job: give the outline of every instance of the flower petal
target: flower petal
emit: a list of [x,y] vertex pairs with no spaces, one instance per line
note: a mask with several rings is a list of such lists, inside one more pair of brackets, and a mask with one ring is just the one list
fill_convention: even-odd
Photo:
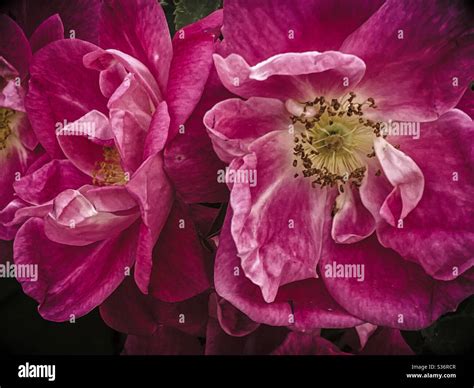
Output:
[[141,291],[147,294],[152,268],[152,254],[153,248],[167,219],[172,206],[172,189],[170,183],[163,170],[163,160],[161,154],[154,154],[147,159],[134,174],[126,186],[127,190],[140,206],[142,221],[140,230],[135,269],[135,279]]
[[424,187],[424,177],[422,172],[415,162],[411,158],[401,151],[397,149],[381,137],[377,137],[374,141],[374,150],[386,177],[394,188],[390,194],[385,200],[380,210],[380,214],[390,225],[395,226],[399,220],[403,220],[417,205],[422,198]]
[[251,144],[249,148],[250,154],[244,156],[241,163],[231,163],[229,171],[235,178],[231,192],[230,205],[233,210],[231,229],[245,275],[261,288],[264,299],[269,303],[274,300],[280,286],[294,281],[317,277],[316,266],[320,256],[328,193],[327,189],[312,188],[310,181],[302,177],[294,178],[295,170],[292,164],[292,154],[293,136],[287,131],[274,131],[260,138]]
[[354,88],[362,78],[365,72],[365,63],[356,56],[344,54],[340,52],[332,51],[322,52],[312,51],[301,53],[286,53],[273,56],[251,67],[239,54],[231,54],[225,58],[217,54],[214,55],[214,62],[221,81],[228,90],[237,95],[246,98],[254,96],[277,98],[284,100],[291,98],[301,101],[309,101],[320,95],[337,98],[348,92],[347,87]]
[[175,200],[167,221],[161,232],[153,252],[153,265],[150,283],[150,294],[164,302],[178,302],[192,297],[201,293],[210,287],[210,276],[208,268],[207,258],[200,241],[194,224],[186,207]]
[[61,245],[51,241],[44,235],[44,222],[36,218],[28,221],[21,227],[17,234],[14,245],[15,264],[26,265],[37,265],[38,280],[34,281],[25,280],[21,281],[24,292],[39,302],[39,312],[44,319],[60,322],[83,316],[99,305],[109,296],[125,277],[125,269],[133,264],[137,233],[136,228],[131,228],[125,233],[113,238],[82,247]]
[[274,302],[268,303],[263,299],[261,290],[246,277],[242,269],[230,231],[230,225],[232,218],[232,211],[229,209],[220,237],[215,266],[215,282],[216,292],[255,322],[276,326],[287,326],[296,330],[311,330],[322,327],[338,328],[355,326],[363,322],[350,315],[331,298],[320,279],[313,279],[297,282],[281,287]]
[[213,68],[202,97],[197,107],[182,129],[174,138],[170,138],[165,149],[165,169],[181,198],[187,203],[213,203],[227,201],[228,197],[227,187],[217,182],[216,178],[218,171],[225,167],[212,149],[212,145],[203,122],[203,118],[206,112],[216,103],[232,96],[222,85],[219,80],[216,72]]
[[51,156],[61,158],[63,154],[56,139],[55,128],[58,123],[72,123],[92,110],[96,110],[103,113],[107,112],[106,101],[99,88],[99,76],[98,72],[84,68],[83,63],[83,55],[97,49],[98,47],[78,39],[64,39],[53,42],[36,53],[30,68],[31,79],[29,85],[29,91],[26,98],[26,106],[32,126],[41,144]]
[[474,51],[474,37],[472,27],[472,14],[464,1],[454,1],[447,3],[441,0],[432,1],[428,10],[421,2],[414,0],[400,2],[396,0],[388,0],[369,20],[345,40],[340,50],[362,58],[367,66],[366,76],[359,86],[361,94],[373,97],[378,107],[377,112],[387,120],[428,121],[436,119],[448,110],[454,108],[472,80],[472,66],[471,61]]
[[102,4],[101,13],[100,38],[100,47],[111,48],[119,50],[132,56],[142,62],[151,72],[158,82],[160,90],[164,93],[168,80],[168,76],[172,55],[172,47],[170,35],[165,15],[160,5],[155,0],[138,0],[134,1],[122,0],[108,0]]
[[0,42],[0,56],[4,57],[18,72],[22,79],[27,75],[29,63],[32,55],[30,45],[23,31],[14,20],[4,14],[0,14],[0,35],[2,38]]
[[380,245],[375,235],[353,244],[336,244],[329,240],[320,261],[319,265],[323,280],[329,292],[339,304],[349,312],[365,321],[377,325],[408,330],[417,330],[428,326],[444,313],[454,310],[460,302],[474,292],[474,282],[467,277],[460,276],[457,280],[447,282],[434,280],[426,274],[420,266],[405,260],[395,252]]
[[33,34],[30,39],[31,50],[35,52],[41,48],[54,41],[64,38],[64,27],[61,19],[59,15],[55,14],[47,19],[37,28]]
[[290,115],[286,109],[284,103],[276,99],[256,97],[252,97],[247,100],[235,99],[227,99],[215,105],[204,117],[204,122],[212,141],[214,149],[220,159],[229,164],[234,158],[243,156],[249,152],[248,148],[251,143],[258,138],[270,132],[278,130],[290,130],[291,122]]
[[215,50],[215,42],[219,34],[222,23],[222,11],[216,11],[210,15],[178,31],[173,39],[173,57],[171,65],[170,76],[169,82],[166,94],[172,121],[171,132],[172,136],[176,135],[180,126],[185,124],[188,119],[201,98],[208,77],[213,66],[212,55]]
[[336,198],[336,203],[337,211],[333,219],[331,234],[332,238],[338,243],[354,243],[363,239],[371,235],[375,230],[375,222],[374,218],[368,210],[363,205],[358,191],[350,185],[346,185],[345,191]]
[[[65,190],[54,199],[52,210],[45,219],[44,230],[45,234],[50,240],[60,244],[75,246],[84,246],[99,241],[113,238],[129,227],[138,219],[139,215],[138,210],[121,213],[117,213],[98,211],[90,201],[77,190]],[[113,192],[103,192],[102,195],[113,195]],[[102,200],[107,203],[107,198]]]
[[23,177],[18,181],[14,183],[14,188],[17,195],[24,200],[32,204],[39,205],[49,201],[53,199],[61,192],[68,189],[76,189],[84,185],[92,183],[89,177],[82,173],[68,160],[53,160],[29,174]]
[[273,55],[285,52],[293,52],[337,50],[345,38],[367,20],[371,14],[376,11],[384,1],[346,0],[325,1],[321,0],[294,0],[290,2],[286,0],[260,0],[256,2],[241,0],[228,0],[224,6],[224,45],[223,50],[228,53],[233,52],[242,56],[251,64],[255,64]]
[[0,6],[0,11],[11,14],[25,32],[27,36],[31,36],[40,24],[51,16],[58,14],[63,22],[65,30],[69,38],[81,39],[96,44],[98,41],[98,25],[100,6],[100,0],[77,0],[73,1],[53,0],[16,0],[12,1],[6,1],[4,6]]
[[165,325],[195,336],[203,336],[207,322],[208,312],[207,306],[208,294],[204,293],[178,303],[167,303],[160,301],[149,295],[143,294],[138,288],[132,276],[127,276],[122,283],[100,307],[101,316],[107,325],[120,332],[130,334],[142,336],[149,336],[156,332],[160,325]]
[[404,258],[419,263],[429,275],[441,280],[452,280],[474,266],[474,230],[471,223],[474,218],[474,201],[471,194],[474,188],[474,178],[471,168],[474,162],[474,155],[472,144],[474,129],[473,121],[465,114],[457,109],[442,115],[439,120],[421,125],[419,139],[400,139],[401,146],[416,162],[422,170],[425,178],[425,189],[421,201],[403,222],[402,228],[394,228],[383,223],[378,227],[377,234],[382,244],[397,251]]

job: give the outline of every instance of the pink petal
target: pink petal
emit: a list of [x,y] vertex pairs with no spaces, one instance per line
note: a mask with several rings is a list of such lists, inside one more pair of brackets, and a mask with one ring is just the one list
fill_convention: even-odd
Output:
[[[91,244],[98,241],[114,238],[134,223],[139,216],[138,210],[121,213],[117,213],[98,211],[90,201],[77,190],[66,190],[57,196],[53,202],[53,209],[45,219],[44,230],[47,237],[52,241],[61,244],[76,246],[83,246]],[[102,195],[113,195],[113,192],[103,192]],[[105,197],[104,202],[108,202]]]
[[245,275],[262,289],[263,298],[268,302],[273,302],[280,286],[294,281],[317,277],[316,268],[321,253],[323,227],[325,222],[328,193],[327,189],[311,188],[311,182],[302,177],[294,178],[295,169],[292,165],[292,154],[293,136],[287,131],[276,131],[268,134],[252,143],[249,148],[250,154],[244,156],[241,164],[232,163],[229,169],[237,174],[254,173],[254,180],[249,179],[243,182],[235,182],[231,191],[230,205],[233,210],[231,229]]
[[391,120],[424,121],[433,120],[455,106],[472,80],[472,67],[471,60],[474,48],[474,41],[472,37],[472,17],[466,4],[461,1],[450,2],[434,1],[428,9],[421,3],[417,1],[401,2],[394,0],[389,0],[363,25],[345,40],[340,50],[355,55],[363,59],[367,66],[367,74],[359,86],[362,93],[374,98],[381,116]]
[[136,78],[142,87],[145,89],[151,100],[156,105],[161,99],[162,93],[159,88],[154,77],[148,68],[141,62],[137,59],[123,52],[113,49],[104,50],[99,49],[85,55],[83,61],[85,68],[94,69],[102,72],[113,68],[120,63],[128,73],[133,73]]
[[164,93],[168,80],[168,76],[172,55],[172,46],[168,27],[165,15],[160,5],[154,0],[139,0],[135,1],[121,0],[109,0],[103,3],[101,11],[100,42],[100,47],[117,49],[132,56],[140,61],[151,71],[158,83],[160,90]]
[[152,254],[153,248],[168,217],[172,204],[172,189],[170,183],[163,170],[163,162],[161,154],[156,154],[149,157],[140,167],[131,178],[126,187],[130,194],[140,206],[142,221],[139,238],[135,270],[135,279],[141,291],[147,294],[151,274],[152,264]]
[[124,79],[127,75],[127,72],[124,67],[121,63],[115,63],[109,67],[101,71],[100,72],[99,80],[100,88],[101,92],[105,97],[110,98],[113,94],[119,87],[122,83]]
[[136,171],[140,166],[143,160],[143,156],[146,134],[148,127],[142,127],[134,114],[127,110],[115,109],[110,112],[111,116],[110,124],[115,137],[115,142],[120,156],[122,168],[130,174]]
[[344,193],[339,194],[336,200],[337,211],[333,220],[331,234],[332,238],[338,243],[354,243],[363,239],[371,235],[375,230],[375,222],[374,218],[368,210],[363,205],[360,198],[359,192],[349,184],[345,186]]
[[64,154],[74,165],[80,171],[92,177],[97,169],[97,164],[104,160],[104,146],[114,146],[114,135],[112,129],[112,125],[104,114],[96,110],[92,110],[77,120],[62,127],[57,126],[56,130],[57,140]]
[[138,288],[132,276],[127,276],[124,281],[100,307],[100,313],[107,325],[120,332],[142,336],[149,336],[156,332],[160,325],[165,325],[195,336],[203,336],[207,322],[208,312],[207,306],[208,294],[204,293],[178,303],[164,303],[149,295],[144,295]]
[[419,263],[427,273],[438,279],[451,280],[470,269],[474,263],[474,232],[472,226],[474,215],[474,201],[471,194],[473,190],[474,182],[471,167],[474,162],[474,154],[472,146],[474,127],[472,120],[465,114],[457,109],[442,115],[439,120],[421,125],[419,139],[401,139],[401,148],[414,159],[421,169],[425,178],[425,187],[423,197],[417,206],[403,222],[402,228],[394,228],[382,223],[377,231],[380,240],[383,245],[395,250],[406,259]]
[[4,57],[18,72],[22,79],[26,76],[30,60],[32,55],[30,45],[22,29],[18,25],[18,24],[9,17],[3,14],[0,14],[0,35],[2,38],[0,41],[0,56]]
[[39,312],[45,319],[58,322],[80,317],[88,313],[94,308],[100,304],[109,296],[125,277],[125,269],[133,264],[137,233],[136,228],[131,228],[125,233],[114,238],[82,247],[61,245],[50,241],[44,234],[44,222],[39,219],[30,219],[19,229],[14,244],[15,264],[38,264],[38,277],[37,281],[22,280],[23,291],[39,302]]
[[217,319],[210,317],[207,329],[206,338],[206,346],[205,355],[234,355],[238,356],[247,355],[268,355],[282,343],[288,334],[289,331],[285,328],[262,325],[256,330],[247,336],[241,337],[230,336],[222,329]]
[[169,118],[167,103],[164,101],[158,105],[154,114],[151,121],[145,141],[143,156],[145,159],[154,154],[160,152],[164,149],[166,142],[168,138],[169,131],[170,117]]
[[339,355],[349,355],[343,352],[334,344],[318,335],[301,333],[289,333],[285,340],[272,354],[275,355],[318,355],[322,356]]
[[363,355],[414,355],[414,353],[405,341],[399,330],[388,328],[379,328],[369,339],[366,346],[360,354]]
[[79,190],[91,203],[98,212],[120,212],[133,209],[137,206],[137,204],[123,185],[113,185],[111,186],[96,187],[94,186],[87,186],[83,187]]
[[251,143],[258,138],[270,132],[280,130],[290,130],[291,122],[290,115],[281,101],[275,99],[256,97],[252,97],[247,100],[235,99],[227,99],[215,105],[204,117],[204,121],[213,145],[215,151],[221,160],[225,162],[230,163],[234,158],[243,156],[249,152],[248,148]]
[[245,98],[256,96],[278,98],[284,100],[291,98],[301,101],[308,101],[319,95],[339,97],[348,92],[344,82],[346,77],[351,91],[363,77],[365,70],[365,63],[356,56],[344,54],[340,52],[332,51],[322,52],[313,51],[301,53],[286,53],[273,56],[251,67],[239,54],[231,54],[225,58],[215,54],[214,61],[219,77],[226,88],[233,93]]
[[98,40],[98,25],[100,6],[100,0],[76,0],[72,1],[56,0],[17,0],[6,2],[5,6],[0,6],[2,12],[12,14],[14,18],[26,33],[27,36],[31,36],[40,24],[51,16],[59,14],[63,23],[68,38],[71,37],[72,30],[76,39],[81,39],[96,44]]
[[178,302],[190,298],[207,290],[210,286],[209,264],[203,248],[200,241],[194,224],[186,207],[177,201],[175,201],[168,219],[161,232],[153,252],[153,265],[150,283],[150,294],[164,302]]
[[165,150],[165,168],[181,198],[188,203],[213,203],[226,201],[228,197],[227,187],[217,182],[216,178],[218,171],[225,167],[212,149],[212,145],[203,122],[204,114],[216,103],[232,96],[222,85],[214,68],[210,75],[200,102],[184,126],[184,133],[180,132],[173,138],[169,140]]
[[403,220],[417,205],[422,198],[424,187],[424,177],[422,172],[415,162],[411,158],[401,151],[397,149],[381,137],[374,139],[374,150],[386,177],[394,188],[383,204],[380,210],[380,214],[390,225],[395,226],[399,220]]
[[201,98],[207,80],[213,65],[212,55],[215,50],[215,42],[219,34],[222,23],[222,11],[217,11],[212,14],[178,31],[173,39],[173,59],[171,65],[169,84],[167,89],[166,96],[169,106],[170,114],[172,121],[172,137],[176,134],[180,125],[184,125],[192,113]]
[[251,64],[255,64],[264,59],[279,53],[290,52],[337,50],[345,38],[365,21],[376,11],[383,1],[347,0],[327,1],[315,0],[311,1],[301,0],[260,0],[256,2],[237,0],[226,1],[224,8],[224,49],[227,53],[234,52],[242,56]]
[[[14,199],[3,208],[0,212],[0,240],[13,240],[15,236],[19,226],[16,224],[12,225],[11,223],[15,217],[15,213],[20,209],[24,208],[27,204],[23,201],[18,199]],[[2,256],[0,252],[0,261]]]
[[54,41],[64,38],[64,27],[61,19],[59,15],[55,14],[47,19],[37,28],[33,34],[30,39],[30,43],[32,51],[35,52],[41,48]]
[[240,337],[246,336],[256,330],[261,325],[253,321],[240,311],[233,306],[223,298],[219,298],[214,295],[216,298],[217,316],[222,329],[229,335]]
[[263,299],[261,290],[247,278],[242,270],[235,246],[230,233],[230,224],[233,213],[229,210],[222,230],[215,265],[215,282],[216,292],[255,322],[276,326],[285,326],[299,330],[310,330],[322,327],[348,327],[363,323],[345,311],[333,300],[325,289],[321,280],[313,279],[292,283],[280,288],[278,296],[274,302],[268,303]]
[[71,162],[66,160],[54,160],[41,167],[37,170],[23,177],[18,181],[14,183],[14,188],[17,195],[24,200],[32,204],[38,205],[49,201],[56,197],[61,192],[68,189],[75,189],[87,184],[91,183],[90,177],[85,175],[75,168]]
[[[428,326],[444,313],[455,310],[459,303],[474,292],[474,282],[466,277],[460,276],[457,280],[447,282],[437,281],[428,276],[420,266],[406,261],[395,252],[382,247],[374,236],[353,244],[336,244],[329,240],[320,261],[319,266],[323,280],[329,292],[339,304],[349,312],[365,321],[376,325],[385,326],[407,330],[417,330]],[[329,276],[336,265],[342,265],[343,270],[348,276]],[[353,272],[350,278],[349,268]],[[358,267],[360,272],[354,272]]]
[[35,54],[30,70],[31,77],[29,85],[29,92],[26,98],[26,105],[30,121],[39,141],[50,155],[60,158],[63,154],[56,140],[55,128],[58,123],[72,123],[92,110],[96,110],[103,113],[107,112],[106,101],[99,88],[99,76],[98,72],[84,68],[82,58],[87,53],[97,50],[97,46],[77,39],[64,39],[53,42]]

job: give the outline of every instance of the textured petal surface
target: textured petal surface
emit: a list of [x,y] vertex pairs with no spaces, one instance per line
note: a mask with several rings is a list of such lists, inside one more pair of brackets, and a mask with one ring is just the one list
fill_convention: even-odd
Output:
[[266,303],[262,296],[261,290],[247,278],[242,270],[235,246],[230,233],[230,222],[233,214],[229,211],[220,237],[215,266],[215,286],[218,294],[244,313],[255,322],[278,326],[288,326],[297,330],[310,330],[322,327],[350,327],[362,323],[360,320],[350,315],[335,302],[325,289],[320,279],[314,279],[297,282],[281,287],[275,301],[271,303]]
[[153,0],[139,0],[135,1],[121,0],[109,0],[103,3],[101,11],[100,42],[100,46],[107,49],[111,48],[119,50],[132,56],[147,66],[157,80],[162,93],[166,90],[172,54],[172,46],[169,31],[164,13],[159,4]]
[[61,19],[59,15],[55,14],[47,19],[37,28],[33,34],[30,39],[31,50],[35,52],[49,43],[64,38],[64,27]]
[[39,302],[39,312],[43,318],[53,321],[64,321],[79,317],[88,313],[103,302],[124,279],[126,268],[132,266],[136,245],[137,228],[131,228],[123,235],[97,243],[82,247],[66,246],[52,242],[44,235],[44,222],[39,219],[31,219],[25,223],[18,232],[14,245],[15,264],[22,264],[37,265],[38,277],[37,281],[23,280],[22,285],[24,292]]
[[474,202],[471,194],[473,190],[474,178],[471,167],[474,162],[474,154],[471,141],[474,131],[474,124],[468,116],[457,110],[445,114],[437,121],[420,125],[420,139],[400,139],[401,149],[411,156],[420,167],[425,177],[425,188],[423,196],[416,208],[411,212],[403,222],[402,228],[394,227],[381,223],[378,229],[378,235],[382,245],[395,249],[402,257],[420,263],[427,273],[439,279],[450,280],[470,269],[474,263],[474,229],[472,223],[474,216]]
[[360,28],[347,38],[341,47],[341,51],[353,54],[363,59],[367,67],[366,75],[359,86],[362,93],[375,98],[380,113],[385,119],[426,121],[435,119],[448,110],[456,106],[474,76],[471,59],[474,53],[474,29],[472,25],[472,11],[464,1],[433,1],[428,9],[423,2],[413,0],[401,2],[394,0],[389,0]]
[[65,39],[51,43],[36,54],[30,68],[31,79],[29,85],[29,92],[26,99],[26,106],[32,126],[41,144],[51,156],[60,158],[63,154],[57,142],[55,130],[58,123],[71,123],[83,116],[94,109],[103,113],[107,112],[106,101],[99,88],[99,73],[94,70],[86,69],[83,64],[83,56],[91,51],[98,50],[96,46],[78,39]]
[[279,54],[251,67],[239,54],[231,54],[224,58],[215,53],[214,61],[219,77],[226,88],[233,93],[245,98],[256,96],[277,98],[285,100],[291,98],[301,101],[310,101],[316,96],[323,95],[337,98],[348,92],[347,86],[354,88],[364,75],[365,65],[361,59],[353,55],[349,55],[334,51],[320,52],[313,51],[301,53],[289,53]]
[[[319,264],[324,283],[335,300],[349,312],[368,322],[378,325],[410,330],[415,330],[429,326],[434,321],[441,315],[449,311],[453,311],[461,301],[472,294],[474,290],[474,283],[466,277],[460,276],[455,280],[447,282],[434,280],[426,274],[420,266],[406,261],[395,252],[389,249],[383,248],[374,236],[354,244],[337,244],[328,242]],[[340,276],[329,276],[328,268],[341,266]]]
[[242,56],[252,65],[257,63],[273,55],[285,52],[293,52],[337,50],[346,37],[355,30],[364,22],[379,8],[383,1],[347,0],[326,1],[322,0],[294,0],[290,2],[286,0],[261,0],[257,2],[249,0],[231,0],[225,2],[224,11],[224,42],[223,51],[228,53],[233,52]]

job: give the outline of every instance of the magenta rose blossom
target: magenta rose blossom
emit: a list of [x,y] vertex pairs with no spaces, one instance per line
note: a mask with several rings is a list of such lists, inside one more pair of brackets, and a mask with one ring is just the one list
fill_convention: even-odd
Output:
[[56,15],[43,22],[28,40],[22,29],[10,18],[5,15],[0,15],[0,152],[0,162],[1,166],[0,183],[0,237],[5,240],[13,238],[16,228],[6,228],[5,223],[10,221],[19,205],[13,198],[14,191],[12,186],[14,182],[26,173],[28,165],[34,160],[36,156],[33,152],[38,143],[27,118],[24,100],[26,93],[28,78],[28,69],[33,50],[42,44],[55,40],[63,38],[62,25],[61,19]]
[[6,226],[11,222],[16,210],[26,205],[23,200],[15,198],[12,184],[22,176],[31,172],[38,168],[50,159],[41,147],[37,147],[38,143],[27,117],[24,101],[28,86],[30,62],[33,54],[50,42],[64,38],[65,32],[79,38],[97,41],[98,15],[99,4],[98,0],[68,2],[52,1],[46,2],[41,0],[33,2],[20,1],[1,4],[0,11],[4,11],[12,17],[0,14],[0,52],[1,60],[0,105],[1,145],[2,159],[0,198],[0,239],[12,240],[18,228],[17,225]]
[[[214,31],[221,24],[221,13],[216,13],[185,29],[185,36],[171,41],[164,13],[155,0],[141,1],[107,1],[102,5],[100,17],[99,46],[79,39],[65,39],[50,44],[34,55],[30,68],[31,77],[26,102],[27,111],[37,138],[52,160],[14,184],[15,194],[28,205],[17,210],[12,224],[22,224],[14,241],[14,258],[16,264],[38,264],[38,282],[21,281],[24,291],[39,302],[39,312],[46,320],[61,321],[84,315],[104,301],[131,272],[138,289],[166,302],[180,301],[196,295],[210,287],[202,250],[194,229],[189,227],[177,234],[179,224],[189,222],[188,208],[175,197],[173,187],[163,168],[163,151],[168,140],[176,136],[177,130],[190,116],[201,95],[211,67],[215,40]],[[180,238],[185,239],[186,244],[181,245]]]
[[229,165],[225,178],[231,192],[227,217],[220,235],[215,267],[215,291],[255,322],[305,331],[321,327],[343,328],[368,323],[403,329],[419,329],[429,325],[474,292],[474,232],[471,220],[474,216],[472,164],[474,160],[472,143],[474,127],[470,116],[455,108],[472,79],[473,30],[471,18],[461,2],[431,2],[428,9],[419,2],[377,1],[333,2],[301,0],[297,1],[227,1],[224,5],[223,42],[214,61],[221,82],[232,93],[238,96],[218,103],[203,118],[218,157]]

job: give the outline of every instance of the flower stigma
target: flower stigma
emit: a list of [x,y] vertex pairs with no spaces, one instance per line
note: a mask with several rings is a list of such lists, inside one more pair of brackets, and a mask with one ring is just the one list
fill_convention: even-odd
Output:
[[[343,193],[345,183],[350,182],[359,188],[366,171],[366,158],[374,158],[373,137],[387,136],[381,133],[381,123],[364,118],[364,107],[376,108],[375,101],[371,97],[362,102],[356,102],[356,93],[352,92],[340,99],[332,99],[328,102],[324,96],[317,97],[313,100],[301,103],[292,101],[286,102],[290,112],[295,113],[291,117],[294,131],[293,166],[300,169],[304,178],[310,178],[313,187],[338,186],[339,190]],[[295,178],[300,175],[296,173]]]

